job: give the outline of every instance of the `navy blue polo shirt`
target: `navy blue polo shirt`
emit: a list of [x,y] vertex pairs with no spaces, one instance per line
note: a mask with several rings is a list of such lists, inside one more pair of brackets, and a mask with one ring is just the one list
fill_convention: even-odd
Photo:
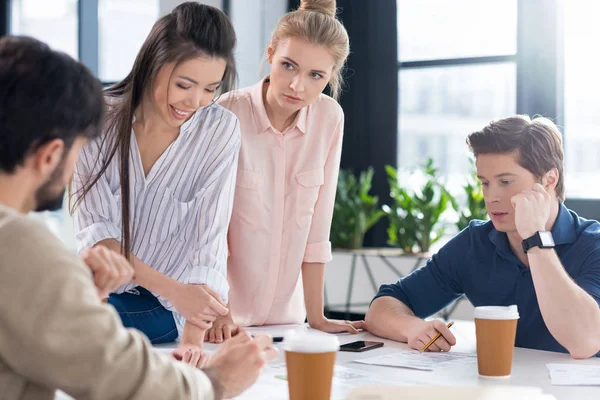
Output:
[[[506,234],[496,230],[491,222],[472,221],[469,226],[450,241],[421,268],[393,284],[381,286],[375,298],[390,296],[399,300],[412,309],[416,316],[424,318],[436,313],[464,294],[474,306],[505,306],[516,304],[520,315],[517,327],[516,346],[549,351],[568,352],[550,333],[542,317],[529,268],[519,261],[512,251]],[[555,250],[566,271],[578,285],[593,297],[600,304],[600,225],[597,221],[583,219],[560,203],[557,219],[552,230],[556,246]]]

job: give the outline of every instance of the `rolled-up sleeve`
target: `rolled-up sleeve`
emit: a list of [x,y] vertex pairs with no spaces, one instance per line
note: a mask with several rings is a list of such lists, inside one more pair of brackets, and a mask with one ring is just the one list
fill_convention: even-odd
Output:
[[344,121],[344,116],[342,112],[340,118],[336,126],[334,136],[324,167],[324,183],[320,189],[318,198],[316,202],[307,244],[305,250],[303,262],[310,263],[326,263],[332,260],[331,244],[329,240],[335,200],[342,149]]
[[[103,173],[89,191],[75,210],[74,217],[76,244],[78,253],[93,246],[102,240],[111,239],[121,240],[120,194],[114,194],[109,184],[106,173]],[[85,184],[99,173],[102,166],[101,141],[92,141],[81,150],[80,156],[75,168],[72,185],[73,189],[73,202],[78,198]],[[120,189],[116,192],[120,193]]]

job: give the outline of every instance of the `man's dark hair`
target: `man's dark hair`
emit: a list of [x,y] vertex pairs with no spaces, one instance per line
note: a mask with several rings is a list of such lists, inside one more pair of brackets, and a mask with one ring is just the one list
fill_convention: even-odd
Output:
[[104,108],[104,104],[101,84],[85,66],[63,53],[51,50],[47,45],[33,38],[14,36],[0,37],[0,171],[12,173],[18,165],[22,164],[27,156],[41,145],[53,139],[62,139],[67,150],[78,137],[94,138],[100,134]]

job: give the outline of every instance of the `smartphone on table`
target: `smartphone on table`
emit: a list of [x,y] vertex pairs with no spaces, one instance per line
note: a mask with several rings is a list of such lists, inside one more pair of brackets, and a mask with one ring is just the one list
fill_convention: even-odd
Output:
[[384,343],[375,341],[357,341],[349,343],[340,346],[340,351],[357,352],[361,352],[381,347],[383,347]]

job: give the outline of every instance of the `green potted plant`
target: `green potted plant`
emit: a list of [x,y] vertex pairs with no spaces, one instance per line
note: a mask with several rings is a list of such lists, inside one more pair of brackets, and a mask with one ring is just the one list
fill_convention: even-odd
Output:
[[465,229],[469,224],[471,220],[487,220],[488,216],[481,186],[478,182],[475,164],[473,159],[471,157],[470,162],[471,171],[463,188],[464,193],[466,196],[466,206],[459,210],[457,209],[459,216],[459,218],[456,225],[459,231]]
[[438,175],[438,171],[435,167],[433,161],[430,157],[422,168],[425,180],[422,186],[415,190],[403,187],[398,178],[397,170],[391,166],[386,166],[390,188],[390,195],[393,200],[393,205],[384,205],[383,210],[389,218],[390,225],[388,231],[389,244],[401,248],[407,253],[425,253],[429,252],[431,245],[438,241],[444,234],[445,227],[440,226],[440,217],[449,206],[458,209],[454,197],[447,191]]
[[331,240],[333,248],[352,249],[362,248],[365,234],[385,214],[379,209],[378,197],[369,194],[371,189],[374,170],[370,166],[366,171],[362,171],[357,179],[352,170],[341,170],[339,175],[331,231]]

